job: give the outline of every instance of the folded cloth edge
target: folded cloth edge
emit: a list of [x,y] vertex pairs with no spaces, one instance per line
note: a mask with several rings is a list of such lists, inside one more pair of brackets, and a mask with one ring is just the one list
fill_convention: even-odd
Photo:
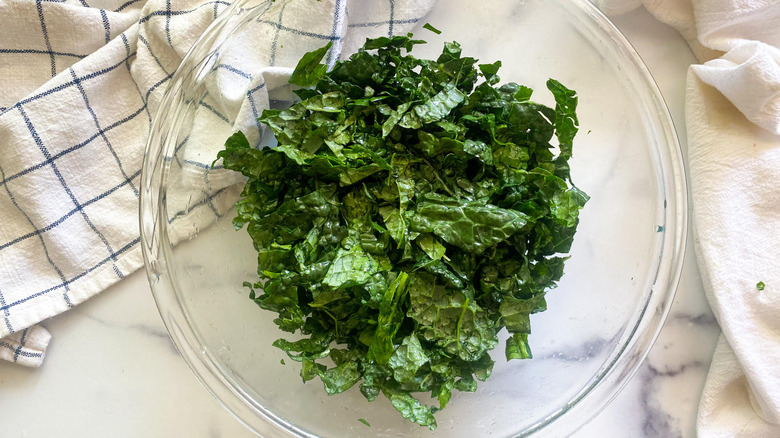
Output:
[[43,362],[48,344],[51,339],[51,335],[46,329],[39,325],[35,325],[17,332],[0,340],[0,359],[10,361],[22,365],[32,367],[39,367]]

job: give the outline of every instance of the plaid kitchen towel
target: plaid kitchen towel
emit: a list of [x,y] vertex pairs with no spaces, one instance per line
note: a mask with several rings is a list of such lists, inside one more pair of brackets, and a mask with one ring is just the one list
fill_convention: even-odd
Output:
[[[137,215],[142,158],[152,119],[167,85],[186,52],[219,13],[231,8],[267,7],[268,13],[243,30],[254,45],[297,46],[296,54],[334,42],[330,60],[359,46],[366,37],[407,33],[427,12],[436,0],[339,0],[237,1],[235,5],[223,0],[3,0],[0,4],[0,216],[0,358],[31,366],[40,366],[50,335],[36,323],[69,309],[125,277],[143,265]],[[240,114],[255,116],[266,107],[272,80],[282,84],[285,70],[273,67],[294,67],[295,60],[278,57],[217,64],[220,101],[204,99],[200,104],[220,123],[232,123],[234,129],[258,129]],[[188,209],[188,213],[214,218],[230,206],[203,202]],[[234,117],[225,117],[224,111],[235,111]]]

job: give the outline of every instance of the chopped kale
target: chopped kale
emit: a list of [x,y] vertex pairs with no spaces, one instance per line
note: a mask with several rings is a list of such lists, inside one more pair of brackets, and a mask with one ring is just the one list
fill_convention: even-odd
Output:
[[[505,346],[506,359],[530,359],[530,314],[546,310],[545,294],[561,277],[578,222],[578,213],[589,197],[572,185],[568,163],[578,126],[576,93],[551,78],[546,84],[556,103],[553,109],[531,100],[532,89],[513,83],[498,86],[500,62],[479,65],[474,58],[462,56],[459,43],[447,43],[437,60],[417,59],[408,53],[419,41],[410,35],[369,39],[363,48],[328,72],[321,62],[331,44],[303,56],[290,79],[301,100],[284,110],[265,110],[259,120],[271,129],[279,143],[276,148],[254,149],[240,131],[229,138],[219,155],[225,167],[242,173],[249,179],[236,206],[235,228],[246,227],[258,253],[258,280],[249,285],[251,298],[262,308],[275,312],[280,330],[300,335],[297,341],[280,339],[273,343],[300,364],[303,382],[319,377],[329,395],[340,393],[359,383],[360,391],[370,402],[383,393],[403,417],[434,430],[434,413],[447,405],[453,390],[472,391],[491,374],[493,363],[488,353],[498,345],[498,332],[505,327],[511,334]],[[426,406],[411,394],[429,392],[440,406]]]

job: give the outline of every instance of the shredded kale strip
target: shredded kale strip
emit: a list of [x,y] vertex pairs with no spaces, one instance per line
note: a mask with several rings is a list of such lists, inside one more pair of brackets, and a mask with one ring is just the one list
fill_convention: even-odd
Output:
[[[572,185],[568,163],[578,126],[576,93],[551,78],[546,84],[556,102],[555,109],[531,101],[532,89],[512,82],[498,86],[501,63],[477,64],[477,59],[462,56],[459,43],[447,43],[437,60],[417,59],[409,54],[413,46],[424,42],[409,35],[369,39],[363,48],[328,72],[321,62],[330,46],[305,54],[290,79],[300,100],[285,110],[265,110],[259,120],[275,133],[279,147],[255,149],[240,131],[229,138],[219,155],[225,167],[242,173],[249,179],[236,206],[235,229],[246,228],[258,253],[258,281],[245,283],[258,306],[276,313],[279,329],[299,335],[296,341],[280,339],[273,343],[300,364],[303,382],[319,377],[328,394],[340,393],[356,385],[370,402],[383,393],[404,418],[433,429],[437,426],[433,414],[447,405],[453,391],[476,391],[477,383],[489,377],[494,363],[488,353],[498,345],[497,333],[505,327],[511,335],[505,346],[506,359],[530,359],[530,315],[546,309],[545,294],[560,278],[587,195]],[[439,406],[426,406],[411,394],[429,392]]]

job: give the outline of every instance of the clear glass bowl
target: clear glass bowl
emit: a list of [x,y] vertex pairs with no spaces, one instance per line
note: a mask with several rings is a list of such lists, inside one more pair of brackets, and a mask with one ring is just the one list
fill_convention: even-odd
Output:
[[[447,409],[437,414],[439,427],[434,433],[403,420],[383,397],[369,404],[355,388],[336,396],[326,396],[318,379],[302,385],[297,363],[280,364],[285,354],[270,343],[283,335],[272,322],[273,315],[258,308],[248,298],[241,282],[256,279],[256,254],[245,231],[234,232],[230,219],[243,180],[227,170],[207,168],[232,130],[230,123],[215,123],[215,115],[231,123],[242,113],[219,103],[241,100],[242,95],[221,86],[226,63],[249,53],[240,33],[246,24],[273,17],[282,2],[239,0],[218,17],[187,55],[172,80],[154,122],[145,157],[140,216],[144,254],[151,286],[165,325],[184,359],[210,392],[247,427],[266,437],[299,436],[527,436],[543,431],[547,437],[569,435],[603,409],[633,375],[653,343],[667,315],[679,277],[685,244],[687,200],[681,154],[672,123],[657,86],[634,50],[614,26],[586,0],[441,1],[414,31],[430,43],[414,50],[417,56],[435,56],[445,38],[460,41],[466,54],[487,62],[503,60],[502,78],[533,87],[540,102],[551,104],[543,83],[551,76],[579,92],[581,132],[576,139],[571,167],[575,183],[593,197],[584,209],[566,272],[558,288],[548,293],[548,311],[532,316],[534,359],[507,363],[498,350],[493,376],[474,393],[456,393]],[[425,20],[444,31],[440,37],[420,29]],[[369,430],[358,418],[366,419],[372,426]],[[295,60],[303,53],[288,53]]]

